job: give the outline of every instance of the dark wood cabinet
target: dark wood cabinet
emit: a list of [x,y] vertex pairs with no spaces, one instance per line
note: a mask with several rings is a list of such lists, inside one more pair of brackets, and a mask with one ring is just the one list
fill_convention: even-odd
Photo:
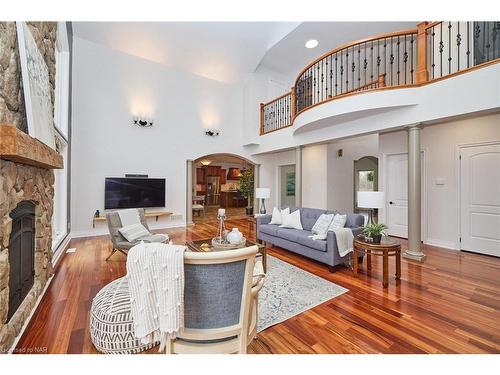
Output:
[[203,168],[197,168],[196,171],[196,184],[203,185],[205,184],[205,169]]
[[227,170],[225,169],[221,169],[220,172],[220,184],[226,184]]

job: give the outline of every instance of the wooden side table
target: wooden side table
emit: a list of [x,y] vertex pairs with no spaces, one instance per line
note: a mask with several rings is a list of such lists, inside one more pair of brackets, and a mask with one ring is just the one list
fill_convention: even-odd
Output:
[[377,244],[365,241],[363,237],[357,237],[354,239],[353,250],[353,269],[354,275],[357,275],[358,263],[358,258],[356,253],[362,254],[366,254],[367,258],[367,269],[371,271],[371,256],[383,256],[383,287],[388,288],[388,265],[390,256],[394,256],[396,263],[396,270],[395,277],[398,281],[401,277],[401,245],[394,240],[387,237],[383,237],[381,243]]

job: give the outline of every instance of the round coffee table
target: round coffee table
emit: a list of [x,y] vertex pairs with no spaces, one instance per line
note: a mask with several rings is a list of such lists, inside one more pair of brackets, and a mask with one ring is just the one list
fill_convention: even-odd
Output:
[[382,237],[381,243],[377,244],[378,243],[367,242],[362,236],[354,238],[353,249],[354,252],[353,257],[353,271],[355,276],[357,275],[358,263],[358,258],[356,253],[361,254],[366,254],[367,258],[367,269],[371,271],[371,256],[374,255],[383,257],[383,287],[388,288],[388,264],[390,256],[394,256],[396,261],[396,272],[395,276],[396,280],[399,280],[401,276],[401,245],[396,241],[388,237]]

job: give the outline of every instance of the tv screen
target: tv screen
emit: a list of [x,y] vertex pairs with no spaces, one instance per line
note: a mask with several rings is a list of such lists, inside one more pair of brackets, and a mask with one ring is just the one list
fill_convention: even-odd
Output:
[[165,179],[161,178],[105,178],[105,209],[143,208],[148,207],[165,207]]

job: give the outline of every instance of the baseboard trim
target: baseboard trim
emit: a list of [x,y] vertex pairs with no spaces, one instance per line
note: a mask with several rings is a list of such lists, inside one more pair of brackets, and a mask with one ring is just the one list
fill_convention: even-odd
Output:
[[60,244],[57,248],[55,252],[53,254],[53,264],[54,270],[58,264],[62,259],[69,244],[71,240],[71,234],[68,234]]
[[430,239],[428,238],[425,242],[426,245],[434,246],[452,250],[456,250],[458,251],[459,249],[455,243],[449,241],[445,241],[434,239]]

